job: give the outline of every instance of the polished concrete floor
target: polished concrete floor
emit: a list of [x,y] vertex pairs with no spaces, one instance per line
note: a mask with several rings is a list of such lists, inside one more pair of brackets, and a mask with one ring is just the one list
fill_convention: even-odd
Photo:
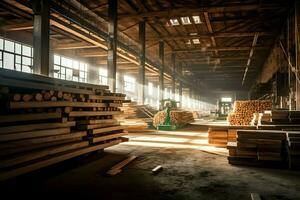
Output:
[[[227,153],[226,149],[210,147],[207,143],[207,132],[199,126],[194,126],[174,132],[156,132],[145,134],[140,133],[130,134],[131,141],[107,149],[103,152],[96,153],[71,160],[15,179],[0,185],[2,196],[8,194],[12,198],[18,196],[25,197],[53,199],[63,197],[74,198],[116,200],[122,199],[141,200],[171,199],[186,200],[202,199],[209,200],[249,200],[252,192],[259,193],[263,200],[300,200],[300,172],[278,169],[268,169],[249,167],[232,166],[227,163]],[[138,155],[137,159],[124,168],[120,174],[112,177],[106,176],[105,172],[112,166],[127,157],[129,155]],[[164,169],[154,176],[150,171],[158,165],[162,165]]]

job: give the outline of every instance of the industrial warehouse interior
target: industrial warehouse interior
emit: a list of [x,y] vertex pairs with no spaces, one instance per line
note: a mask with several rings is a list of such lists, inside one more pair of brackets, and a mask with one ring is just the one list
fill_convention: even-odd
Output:
[[2,198],[43,199],[72,198],[116,200],[300,200],[300,41],[300,2],[295,0],[70,0],[0,0],[0,190]]

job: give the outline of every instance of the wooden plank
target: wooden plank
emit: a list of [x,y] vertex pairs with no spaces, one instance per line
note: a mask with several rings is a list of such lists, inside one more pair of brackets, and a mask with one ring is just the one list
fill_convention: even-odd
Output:
[[121,124],[118,122],[115,123],[110,124],[106,123],[108,124],[99,124],[83,125],[77,125],[76,128],[80,130],[85,130],[94,129],[106,127],[111,126],[116,126]]
[[0,77],[0,81],[1,85],[6,86],[22,88],[25,88],[39,90],[49,90],[60,91],[68,93],[85,94],[93,94],[94,92],[89,90],[73,88],[71,87],[67,87],[54,85],[42,83],[38,83],[26,81],[10,79],[8,78]]
[[80,141],[82,142],[77,142],[69,144],[65,144],[53,147],[46,148],[41,150],[37,150],[33,152],[27,153],[23,155],[14,157],[6,160],[1,160],[0,165],[0,167],[5,168],[3,167],[8,167],[33,160],[47,156],[67,151],[84,147],[86,147],[90,144],[89,143],[88,141]]
[[77,132],[69,133],[65,134],[49,136],[45,137],[35,138],[28,139],[17,141],[7,142],[0,145],[1,148],[15,148],[19,146],[34,145],[44,143],[57,141],[61,140],[65,140],[75,138],[80,138],[88,135],[86,131],[79,131]]
[[94,116],[98,116],[115,115],[122,114],[122,112],[120,111],[73,111],[69,113],[69,116],[72,117],[79,117]]
[[41,130],[25,132],[13,133],[0,135],[0,142],[7,141],[24,139],[29,138],[42,137],[54,135],[58,135],[63,134],[70,133],[70,128],[59,128],[57,129]]
[[19,125],[14,126],[2,127],[0,129],[0,134],[15,133],[15,132],[30,131],[45,129],[61,128],[75,126],[75,122],[73,121],[68,121],[70,122],[60,123],[45,123],[37,124]]
[[53,107],[106,107],[109,105],[106,103],[98,103],[82,102],[78,102],[62,101],[58,101],[54,102],[50,101],[44,101],[42,102],[10,102],[10,107],[11,109],[28,108],[34,108]]
[[111,146],[119,144],[122,140],[115,140],[107,143],[88,147],[63,153],[62,154],[53,156],[47,159],[36,162],[26,166],[15,169],[5,172],[1,172],[0,175],[0,181],[3,181],[20,175],[23,174],[36,170],[50,165],[58,163],[62,161],[70,159],[78,156],[84,154],[102,149],[107,148]]
[[109,175],[116,175],[117,173],[121,172],[121,169],[131,162],[137,158],[137,156],[132,155],[130,156],[126,159],[115,165],[106,173]]
[[116,103],[109,103],[109,107],[122,107],[123,105],[124,104]]
[[0,123],[18,122],[19,121],[31,121],[38,120],[51,119],[55,119],[63,117],[61,116],[63,115],[59,112],[53,112],[51,113],[40,113],[22,114],[8,115],[4,115],[0,116]]
[[110,132],[113,131],[122,130],[126,129],[126,126],[120,125],[122,126],[116,126],[104,128],[97,129],[93,129],[91,133],[93,134],[97,134]]
[[91,138],[91,142],[94,143],[103,141],[110,140],[112,139],[121,137],[127,135],[127,133],[115,133],[117,134],[113,134],[97,137],[95,137]]
[[160,165],[159,165],[157,166],[153,169],[152,170],[152,174],[156,174],[164,168]]
[[78,125],[82,125],[85,124],[83,125],[91,124],[89,125],[98,124],[113,124],[119,122],[115,119],[101,119],[97,120],[80,120],[76,121],[76,124]]
[[88,99],[101,100],[125,100],[125,97],[113,96],[104,96],[96,95],[90,94],[92,95],[88,95]]

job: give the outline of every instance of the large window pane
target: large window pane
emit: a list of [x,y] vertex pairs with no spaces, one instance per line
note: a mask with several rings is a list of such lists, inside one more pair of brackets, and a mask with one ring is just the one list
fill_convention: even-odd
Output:
[[10,69],[12,69],[13,71],[14,67],[14,55],[9,53],[4,53],[4,57],[3,61],[4,60],[3,64],[4,64],[3,68]]
[[5,50],[10,52],[14,52],[14,43],[10,41],[6,40],[5,41]]

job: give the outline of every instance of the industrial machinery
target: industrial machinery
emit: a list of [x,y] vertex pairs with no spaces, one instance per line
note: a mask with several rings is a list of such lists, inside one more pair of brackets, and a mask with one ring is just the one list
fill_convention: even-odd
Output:
[[179,107],[178,104],[181,103],[174,100],[168,99],[163,99],[161,102],[161,107],[166,114],[166,116],[163,124],[158,125],[157,128],[159,130],[174,130],[178,128],[175,124],[172,124],[171,119],[171,118],[170,114],[171,110],[175,110]]

